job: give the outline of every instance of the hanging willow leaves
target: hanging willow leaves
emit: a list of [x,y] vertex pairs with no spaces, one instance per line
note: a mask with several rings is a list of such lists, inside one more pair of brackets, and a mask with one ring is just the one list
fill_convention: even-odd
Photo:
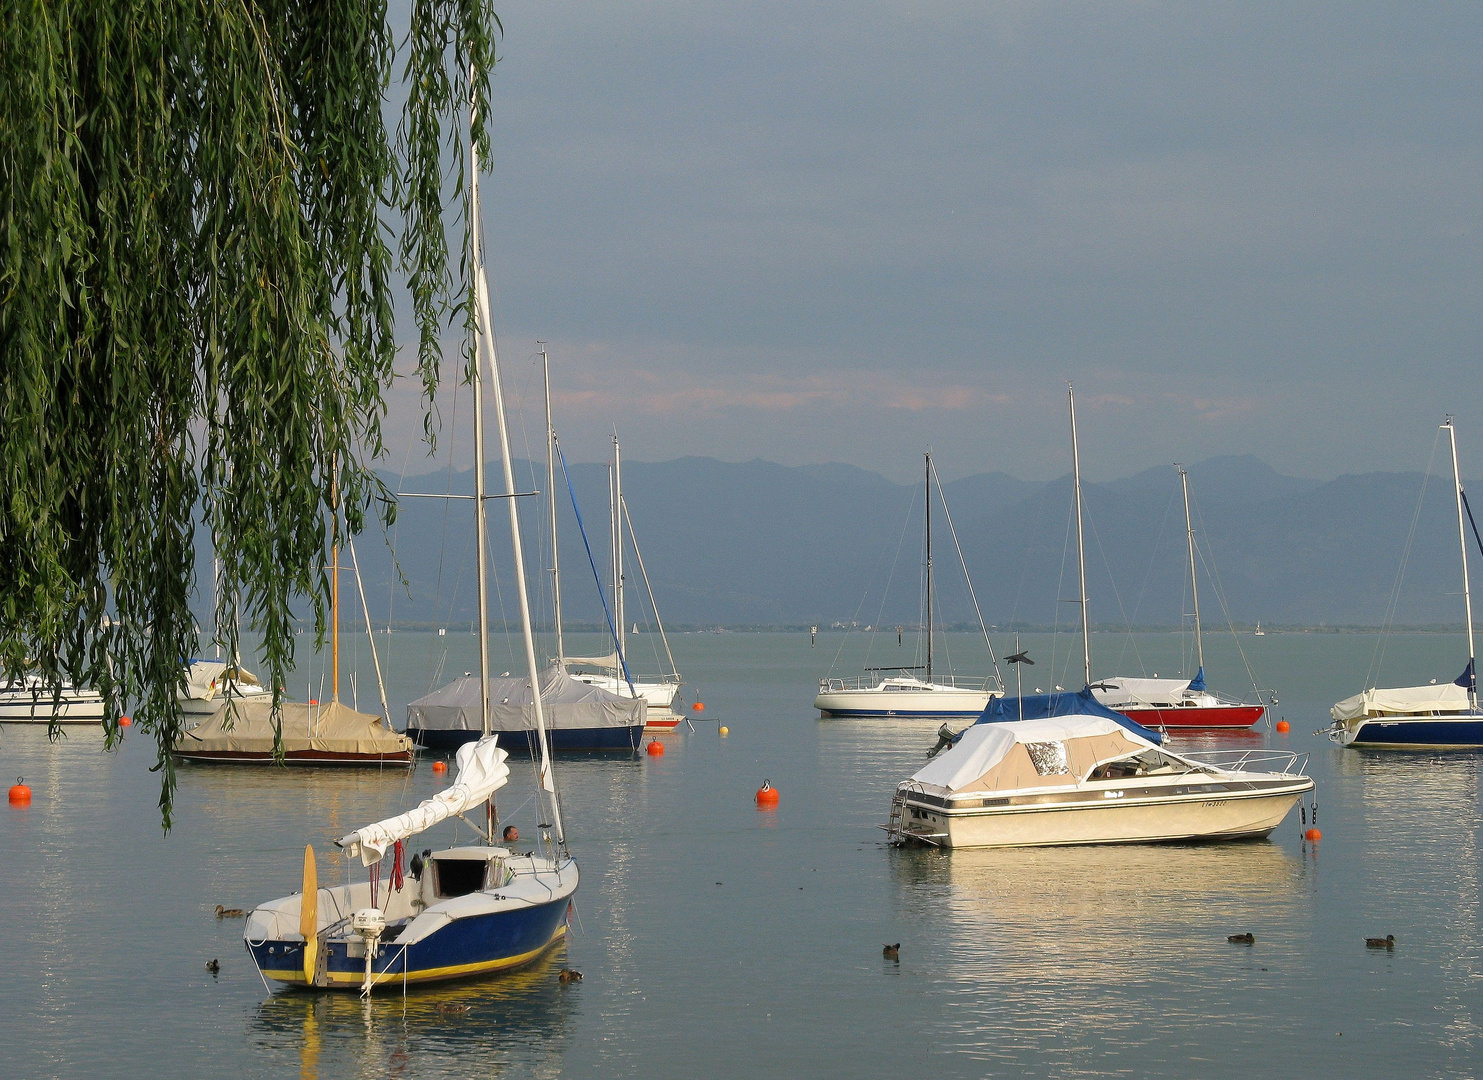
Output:
[[[429,399],[439,380],[439,333],[464,311],[457,301],[468,267],[450,273],[444,209],[471,98],[484,118],[499,24],[487,0],[412,0],[410,33],[399,52],[382,0],[5,0],[0,54],[0,685],[28,671],[97,687],[108,700],[107,740],[115,745],[124,704],[158,745],[163,818],[168,828],[174,783],[169,749],[181,731],[176,692],[198,640],[191,610],[197,521],[203,522],[222,564],[216,623],[231,650],[240,619],[261,636],[265,674],[279,687],[293,664],[292,602],[308,597],[322,639],[330,585],[323,569],[329,544],[392,512],[368,465],[381,452],[380,429],[394,352],[391,282],[399,264],[410,284],[419,332],[418,372]],[[409,94],[393,135],[383,112],[393,77]]]

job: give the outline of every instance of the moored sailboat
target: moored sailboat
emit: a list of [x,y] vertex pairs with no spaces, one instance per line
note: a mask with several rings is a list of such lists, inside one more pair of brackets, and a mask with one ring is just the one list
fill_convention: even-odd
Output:
[[[565,914],[579,884],[578,866],[568,851],[552,772],[541,695],[533,695],[539,851],[518,855],[496,843],[497,817],[491,797],[508,779],[507,755],[490,731],[487,568],[481,367],[488,349],[500,439],[527,674],[534,682],[538,673],[498,360],[490,330],[488,294],[478,242],[478,151],[470,147],[471,264],[475,277],[474,424],[482,737],[458,748],[456,783],[406,813],[365,826],[341,838],[336,844],[367,868],[379,868],[389,851],[393,864],[383,893],[373,872],[367,881],[322,890],[312,847],[306,850],[302,892],[267,903],[250,913],[244,933],[245,946],[266,977],[293,984],[371,993],[376,986],[448,979],[512,969],[536,959],[565,935]],[[472,822],[483,843],[414,855],[408,867],[414,884],[409,886],[402,869],[404,842],[443,821],[482,808],[482,823]]]
[[1454,424],[1450,415],[1439,429],[1447,431],[1450,442],[1459,537],[1468,658],[1462,674],[1453,682],[1400,688],[1371,688],[1335,704],[1331,710],[1333,725],[1326,731],[1332,741],[1342,746],[1397,749],[1475,749],[1483,747],[1483,710],[1479,707],[1476,676],[1476,658],[1465,522],[1472,514],[1461,482]]

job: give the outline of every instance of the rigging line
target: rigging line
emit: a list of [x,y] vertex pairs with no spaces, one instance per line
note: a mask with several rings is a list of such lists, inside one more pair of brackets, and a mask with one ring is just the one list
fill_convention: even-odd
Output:
[[[536,472],[536,463],[531,451],[527,421],[524,405],[528,399],[530,386],[536,375],[537,367],[532,364],[516,404],[516,414],[520,427],[521,442],[524,450],[526,466],[530,476],[529,491],[540,491],[540,486]],[[544,529],[537,526],[534,530],[537,565],[543,568],[542,573],[536,575],[535,590],[535,605],[543,614],[547,609],[549,597],[548,587],[549,575],[545,572],[546,558],[544,543],[547,537]],[[528,532],[524,525],[522,520],[522,530]],[[548,493],[547,498],[555,497]],[[554,636],[554,619],[552,630]]]
[[638,697],[633,687],[633,678],[628,666],[626,657],[619,643],[618,635],[614,625],[613,618],[595,561],[576,499],[574,489],[563,452],[557,443],[556,448],[568,489],[575,516],[597,587],[610,634],[626,680],[634,697]]
[[[449,523],[449,516],[452,500],[445,500],[439,549],[439,556],[433,603],[434,620],[439,618]],[[453,399],[450,412],[448,443],[448,465],[445,475],[445,494],[451,494],[451,484],[455,455],[458,407],[458,391],[460,380],[454,379],[453,384]],[[429,669],[431,665],[432,655],[437,646],[437,638],[435,634],[429,640]],[[437,669],[440,674],[446,658],[446,642]],[[467,548],[460,560],[462,566]],[[451,602],[449,614],[451,619],[452,607]],[[458,588],[455,582],[455,597]],[[434,688],[430,684],[429,691]]]
[[[1259,702],[1263,701],[1261,688],[1232,619],[1223,583],[1212,551],[1208,551],[1205,543],[1197,540],[1194,546],[1200,565],[1205,568],[1230,633]],[[1211,535],[1203,519],[1203,514],[1197,495],[1191,495],[1192,516],[1199,522],[1201,536]]]
[[[656,625],[668,659],[668,675],[679,677],[671,650],[658,611],[651,584],[648,578],[625,497],[620,497],[620,506],[629,531],[629,535],[655,618]],[[656,663],[658,659],[656,647]]]
[[[852,616],[851,622],[846,626],[839,646],[829,668],[826,673],[826,677],[831,677],[845,645],[848,641],[865,603],[869,599],[870,586],[867,585]],[[880,567],[884,564],[887,549],[883,549],[880,553],[868,581],[878,580]],[[905,527],[904,522],[902,536],[898,541],[897,556],[901,545],[904,541]]]
[[[1146,567],[1145,573],[1131,617],[1136,621],[1141,611],[1141,606],[1146,596],[1153,569],[1159,560],[1168,520],[1175,498],[1179,493],[1179,487],[1172,487],[1165,508]],[[1128,643],[1125,639],[1118,663],[1118,669],[1122,668],[1126,655]],[[1181,628],[1183,623],[1183,595],[1181,595],[1180,618]],[[1147,676],[1147,671],[1138,657],[1143,674]]]
[[1109,584],[1124,624],[1124,631],[1126,638],[1132,645],[1135,656],[1141,669],[1146,673],[1147,669],[1132,631],[1132,627],[1113,576],[1108,558],[1094,519],[1086,511],[1084,502],[1083,516],[1090,524],[1093,537],[1102,560]]
[[947,502],[940,477],[933,461],[932,467],[945,517],[960,561],[961,566],[982,632],[1000,690],[1004,688],[1002,677],[970,575]]
[[1440,442],[1440,427],[1435,435],[1431,454],[1422,481],[1415,510],[1396,576],[1387,605],[1381,631],[1373,649],[1371,663],[1365,679],[1366,688],[1372,687],[1378,682],[1383,665],[1391,626],[1397,612],[1405,574]]
[[1049,485],[1045,486],[1036,502],[1036,514],[1028,535],[1021,567],[1021,571],[1014,602],[1012,606],[1010,623],[1012,627],[1018,627],[1018,607],[1022,598],[1036,537],[1047,506],[1049,502]]
[[[913,484],[912,492],[895,555],[883,591],[877,618],[872,625],[872,632],[866,655],[866,665],[869,665],[875,640],[879,633],[879,627],[889,595],[889,591],[904,543],[904,539],[913,515],[915,504],[915,488]],[[920,663],[922,658],[920,654],[921,644],[919,634],[914,663]]]
[[352,537],[347,537],[347,541],[367,628],[368,638],[382,706],[388,729],[394,730],[389,710],[379,657],[374,640],[374,631],[371,622],[365,589],[363,584]]

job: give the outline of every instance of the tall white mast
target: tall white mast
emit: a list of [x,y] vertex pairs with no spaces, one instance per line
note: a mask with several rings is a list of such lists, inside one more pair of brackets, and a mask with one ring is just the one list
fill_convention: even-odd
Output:
[[541,353],[543,364],[547,449],[548,499],[550,514],[550,532],[552,557],[553,603],[557,660],[560,670],[565,671],[565,660],[559,565],[556,489],[554,479],[554,466],[556,455],[556,438],[552,416],[548,356],[543,346]]
[[[491,731],[491,714],[489,696],[490,668],[488,646],[488,587],[486,497],[481,338],[486,332],[482,297],[476,288],[475,305],[480,308],[474,330],[474,350],[472,374],[476,545],[477,549],[476,568],[479,639],[481,734],[487,737]],[[481,264],[479,237],[480,208],[479,201],[479,163],[473,132],[477,119],[471,103],[469,178],[471,263],[476,273]],[[475,75],[471,66],[471,83]]]
[[1068,382],[1068,394],[1073,450],[1073,472],[1078,549],[1079,583],[1080,587],[1079,598],[1081,613],[1084,660],[1085,686],[1091,686],[1090,648],[1084,549],[1082,498],[1079,462],[1079,449],[1074,400],[1074,390]]
[[1463,497],[1454,427],[1450,415],[1442,426],[1448,431],[1450,440],[1459,528],[1463,587],[1468,642],[1469,668],[1472,675],[1472,685],[1468,688],[1471,701],[1475,707],[1477,702],[1474,633],[1464,519]]
[[925,574],[926,682],[931,684],[933,676],[933,629],[932,550],[931,512],[931,454],[930,449],[925,456],[925,476],[926,480],[924,508],[925,512]]
[[613,438],[614,463],[613,468],[613,531],[615,614],[620,662],[626,670],[626,629],[624,595],[623,533],[620,515],[622,502],[621,465],[621,448],[616,434]]
[[1198,665],[1203,670],[1203,653],[1201,624],[1198,597],[1194,535],[1190,506],[1188,484],[1188,472],[1176,462],[1176,467],[1181,478],[1187,529],[1188,549],[1193,604],[1194,626]]
[[[511,535],[512,553],[521,618],[524,650],[531,687],[539,748],[540,787],[551,796],[552,823],[558,844],[564,844],[564,834],[552,771],[540,686],[540,672],[537,664],[523,554],[517,501],[498,359],[491,327],[488,285],[478,247],[479,218],[475,215],[471,221],[478,326],[489,355],[492,387],[501,452]],[[471,207],[478,208],[478,157],[471,137]],[[488,729],[487,697],[488,693],[487,669],[482,669],[485,733]],[[483,495],[481,491],[478,498],[481,535],[483,527]],[[481,663],[487,664],[487,648],[481,634]],[[476,472],[481,488],[483,459],[481,453]],[[476,405],[479,384],[476,380]]]

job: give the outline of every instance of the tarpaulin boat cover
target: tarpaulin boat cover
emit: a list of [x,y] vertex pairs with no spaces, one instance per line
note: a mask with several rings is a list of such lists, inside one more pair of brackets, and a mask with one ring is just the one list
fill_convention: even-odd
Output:
[[[545,723],[549,731],[582,729],[629,728],[647,723],[646,700],[620,697],[570,676],[555,665],[542,674],[541,695]],[[408,729],[430,730],[481,731],[480,680],[468,674],[408,705]],[[489,679],[491,729],[497,731],[535,730],[535,718],[529,678],[509,676]]]
[[[1039,776],[1063,784],[1076,782],[1100,760],[1150,749],[1153,745],[1110,717],[1099,715],[1055,714],[1021,722],[981,722],[966,729],[958,743],[913,775],[911,781],[953,792],[964,789],[1007,790],[1044,783]],[[1033,748],[1047,744],[1060,744],[1061,762],[1066,768],[1056,772],[1047,771],[1043,758],[1038,768],[1028,751],[1015,751],[1021,745]]]
[[1177,706],[1184,700],[1201,698],[1207,693],[1202,668],[1195,680],[1119,677],[1100,679],[1091,686],[1092,692],[1100,702],[1110,707],[1125,705],[1154,706]]
[[245,670],[223,661],[201,660],[191,660],[187,667],[185,684],[181,695],[188,699],[212,700],[230,684],[236,684],[242,687],[260,688],[261,684],[257,677]]
[[[381,716],[360,713],[340,703],[320,705],[284,702],[281,707],[282,742],[284,753],[311,751],[364,755],[406,754],[414,748],[410,739],[388,728]],[[175,749],[184,753],[273,754],[275,735],[270,700],[232,700],[211,718],[181,734]]]
[[1368,717],[1468,712],[1470,708],[1469,691],[1474,676],[1471,662],[1456,682],[1397,688],[1374,688],[1336,703],[1331,709],[1331,715],[1335,721],[1341,722]]
[[571,666],[594,667],[605,669],[619,669],[621,665],[619,653],[615,651],[605,656],[595,657],[565,657],[566,663]]
[[456,754],[457,772],[454,783],[407,812],[361,828],[336,842],[352,857],[360,855],[363,865],[370,866],[380,862],[386,851],[397,841],[419,834],[451,816],[462,813],[481,804],[494,792],[507,783],[509,774],[506,751],[497,747],[497,736],[492,735],[460,746]]
[[1060,691],[1054,693],[996,698],[991,700],[974,726],[1066,716],[1090,716],[1110,720],[1142,739],[1155,745],[1162,744],[1162,735],[1141,725],[1104,705],[1088,688],[1078,692]]

